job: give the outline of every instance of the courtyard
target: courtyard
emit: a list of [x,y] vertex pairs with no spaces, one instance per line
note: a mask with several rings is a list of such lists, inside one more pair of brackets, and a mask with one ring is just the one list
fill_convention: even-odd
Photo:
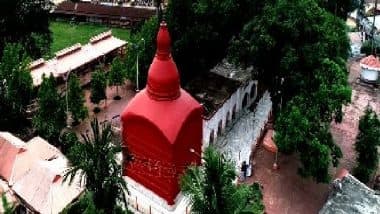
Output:
[[[318,184],[310,179],[305,179],[299,176],[297,172],[297,166],[300,164],[295,155],[289,156],[279,155],[278,160],[279,170],[273,170],[272,165],[275,159],[275,155],[264,149],[260,145],[255,152],[254,157],[255,166],[254,167],[253,176],[246,180],[246,183],[258,182],[262,185],[263,197],[266,212],[269,213],[299,214],[304,213],[318,213],[328,197],[330,184]],[[349,105],[344,107],[344,115],[342,123],[338,124],[333,122],[331,125],[331,130],[334,140],[340,147],[343,153],[343,157],[340,161],[338,168],[331,168],[330,174],[334,176],[337,170],[341,168],[347,168],[352,174],[352,170],[355,165],[355,157],[354,145],[356,136],[358,132],[358,127],[359,119],[368,104],[379,114],[380,112],[380,90],[367,85],[362,84],[357,81],[360,71],[359,60],[352,60],[347,63],[350,69],[349,82],[352,88],[352,99]]]

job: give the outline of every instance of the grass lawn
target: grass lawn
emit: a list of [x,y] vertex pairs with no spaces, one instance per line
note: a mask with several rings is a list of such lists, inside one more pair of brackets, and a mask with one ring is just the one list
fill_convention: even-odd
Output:
[[110,28],[106,26],[98,25],[87,23],[80,23],[70,24],[69,22],[59,21],[50,21],[50,29],[52,33],[53,40],[51,46],[51,55],[60,50],[72,45],[76,43],[80,43],[83,45],[89,42],[89,40],[91,37],[108,30],[111,29],[114,36],[123,40],[129,40],[130,31],[128,29],[114,28]]

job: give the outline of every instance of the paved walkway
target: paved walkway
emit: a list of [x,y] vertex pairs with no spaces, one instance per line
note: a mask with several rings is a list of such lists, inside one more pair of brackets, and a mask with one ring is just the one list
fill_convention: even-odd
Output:
[[255,147],[257,140],[260,136],[268,119],[271,109],[272,103],[269,92],[265,92],[261,99],[260,99],[254,112],[248,110],[244,110],[238,115],[238,119],[233,122],[232,126],[226,128],[225,133],[220,139],[219,137],[215,144],[217,149],[223,153],[236,164],[237,169],[240,169],[241,162],[244,161],[249,162],[252,149]]
[[130,82],[127,82],[125,86],[119,87],[119,95],[123,98],[120,100],[113,100],[113,98],[116,94],[116,87],[107,87],[107,107],[105,101],[102,101],[99,106],[102,110],[96,114],[92,111],[95,105],[90,102],[90,91],[87,89],[85,89],[86,105],[88,106],[89,116],[87,119],[77,126],[72,128],[77,134],[84,133],[88,130],[90,130],[90,123],[94,117],[98,118],[99,122],[102,122],[106,120],[110,121],[113,123],[120,123],[120,115],[130,100],[134,97],[135,93],[132,86]]

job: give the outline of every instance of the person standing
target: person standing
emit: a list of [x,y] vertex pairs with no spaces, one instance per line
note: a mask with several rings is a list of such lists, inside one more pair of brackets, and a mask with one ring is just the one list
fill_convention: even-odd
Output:
[[246,162],[247,161],[244,161],[242,162],[241,171],[243,175],[242,180],[243,178],[243,182],[246,178],[247,176],[247,170],[248,166]]

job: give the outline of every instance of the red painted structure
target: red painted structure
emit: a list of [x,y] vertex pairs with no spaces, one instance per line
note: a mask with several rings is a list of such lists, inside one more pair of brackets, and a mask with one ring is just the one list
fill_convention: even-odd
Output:
[[[176,197],[180,190],[179,185],[179,179],[188,165],[192,163],[200,164],[200,159],[202,139],[202,117],[203,109],[199,103],[180,87],[180,81],[177,67],[171,56],[170,45],[170,36],[166,24],[162,22],[157,37],[157,48],[155,56],[149,70],[147,84],[146,88],[137,94],[129,103],[123,112],[121,117],[123,129],[122,133],[124,150],[128,149],[129,154],[133,160],[123,162],[123,175],[128,176],[166,200],[169,205],[174,205]],[[126,154],[124,151],[124,160],[126,160]]]

